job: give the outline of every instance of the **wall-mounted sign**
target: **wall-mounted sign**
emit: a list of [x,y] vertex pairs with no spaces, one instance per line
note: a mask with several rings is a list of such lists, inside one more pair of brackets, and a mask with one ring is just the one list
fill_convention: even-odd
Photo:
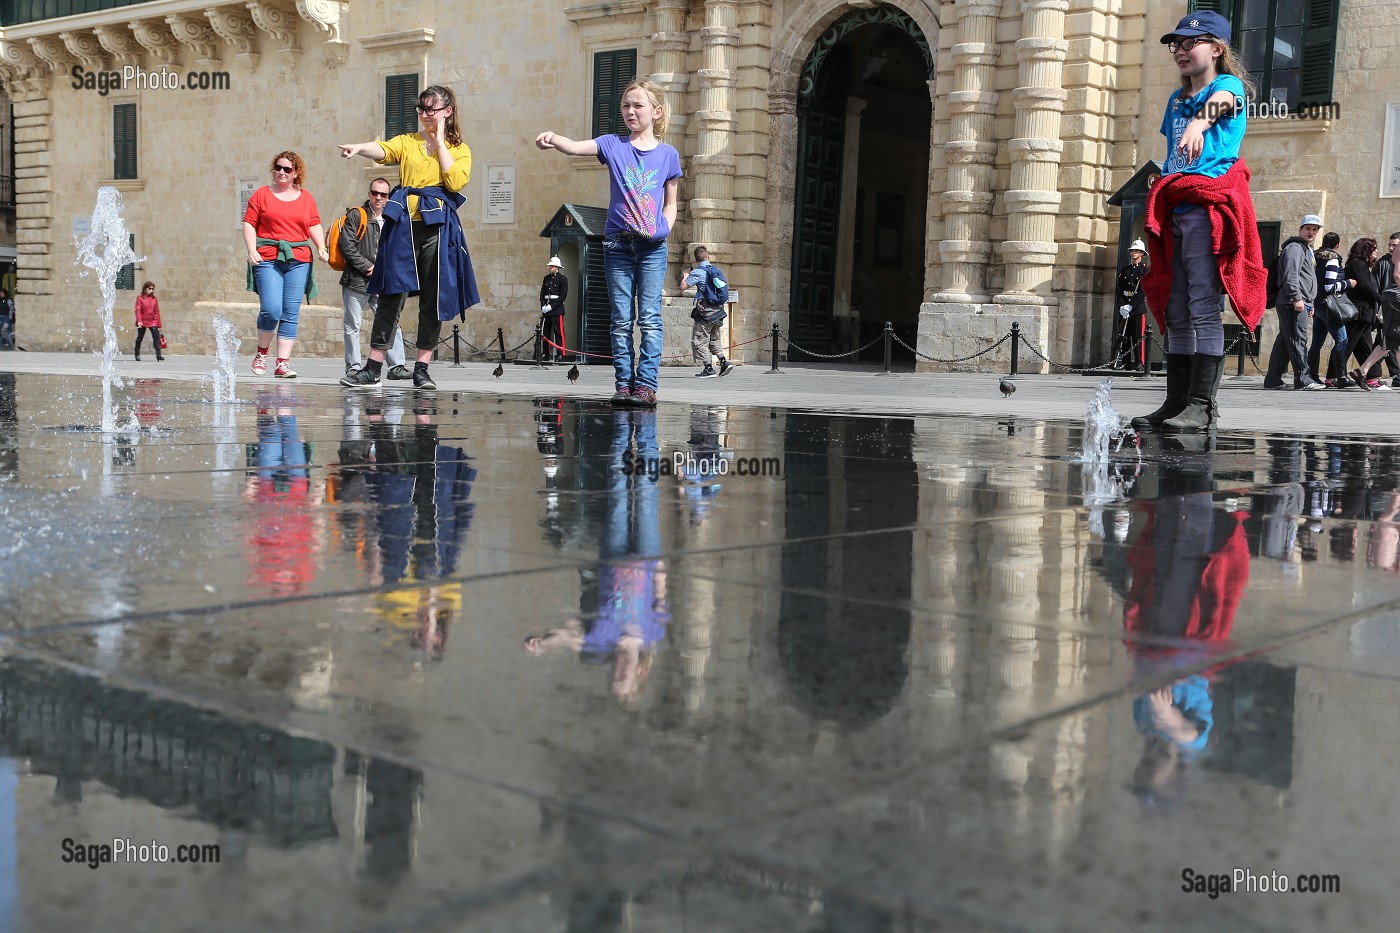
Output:
[[1383,146],[1380,198],[1400,198],[1400,103],[1388,103],[1386,109],[1385,132]]
[[484,208],[483,223],[515,223],[515,164],[487,164],[486,169],[486,194]]

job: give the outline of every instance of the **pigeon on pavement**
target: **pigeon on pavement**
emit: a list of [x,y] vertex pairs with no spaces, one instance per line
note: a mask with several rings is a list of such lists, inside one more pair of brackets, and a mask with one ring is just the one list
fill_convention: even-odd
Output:
[[1016,385],[1004,377],[999,380],[999,388],[1004,397],[1010,397],[1016,390]]
[[495,369],[494,368],[493,374],[496,378],[500,378],[504,372],[503,365],[499,363]]
[[576,364],[571,366],[571,368],[567,373],[567,377],[571,384],[576,382],[579,377],[579,371]]

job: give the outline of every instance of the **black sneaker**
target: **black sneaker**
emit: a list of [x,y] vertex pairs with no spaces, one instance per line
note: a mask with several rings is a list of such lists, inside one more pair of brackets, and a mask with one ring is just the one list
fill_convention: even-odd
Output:
[[382,384],[381,371],[372,370],[369,366],[349,373],[340,380],[340,385],[351,388],[371,388],[378,387]]
[[412,373],[406,365],[399,364],[390,368],[387,373],[388,380],[408,380],[412,378]]
[[718,374],[711,365],[706,365],[700,372],[696,374],[696,378],[714,378],[718,376]]
[[345,376],[348,377],[361,370],[362,367],[354,365],[347,365],[345,369]]
[[426,367],[423,368],[415,368],[412,374],[412,381],[415,388],[425,390],[437,390],[436,384],[430,376]]
[[731,373],[735,367],[726,360],[721,360],[721,366],[718,375],[722,377]]

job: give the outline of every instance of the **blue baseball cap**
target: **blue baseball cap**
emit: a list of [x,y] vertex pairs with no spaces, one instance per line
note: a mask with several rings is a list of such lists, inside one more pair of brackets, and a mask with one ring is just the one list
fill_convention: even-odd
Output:
[[1175,39],[1204,36],[1213,36],[1229,44],[1231,37],[1231,28],[1227,19],[1219,13],[1211,11],[1201,11],[1187,14],[1180,20],[1176,29],[1161,38],[1161,44],[1167,44]]

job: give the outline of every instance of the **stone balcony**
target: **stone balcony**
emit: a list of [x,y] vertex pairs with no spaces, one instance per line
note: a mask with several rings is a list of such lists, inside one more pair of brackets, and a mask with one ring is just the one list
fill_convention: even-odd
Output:
[[0,80],[14,101],[47,97],[53,76],[69,74],[75,66],[87,73],[119,71],[125,67],[154,71],[184,67],[216,70],[235,60],[254,72],[264,54],[297,59],[303,51],[299,35],[302,21],[312,24],[322,39],[326,55],[343,63],[349,46],[341,35],[341,25],[350,3],[337,0],[296,0],[213,3],[205,0],[152,0],[141,3],[0,27]]

